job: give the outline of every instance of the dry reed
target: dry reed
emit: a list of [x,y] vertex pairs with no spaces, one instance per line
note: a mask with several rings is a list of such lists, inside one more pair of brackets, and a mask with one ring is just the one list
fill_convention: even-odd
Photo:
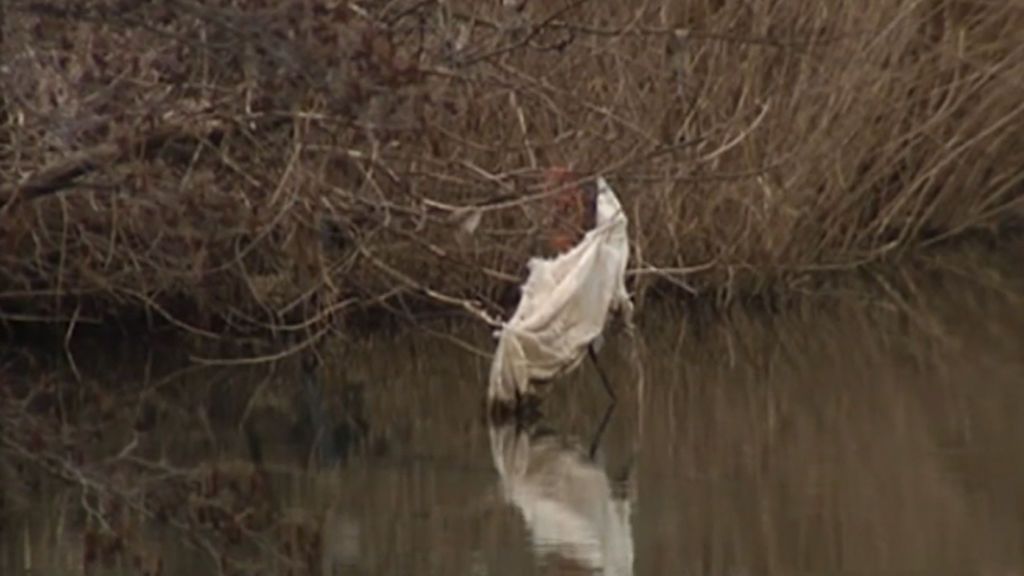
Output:
[[544,218],[543,169],[568,164],[587,177],[601,173],[618,189],[632,219],[634,289],[663,285],[727,294],[795,280],[817,270],[850,268],[1005,220],[1024,188],[1024,7],[1018,3],[886,0],[827,3],[780,0],[753,4],[736,0],[512,2],[414,1],[350,3],[272,0],[132,2],[108,1],[8,1],[0,28],[0,319],[6,323],[54,323],[64,326],[144,314],[213,339],[224,332],[293,334],[308,342],[350,311],[383,307],[403,314],[433,304],[460,307],[490,322],[504,312]]

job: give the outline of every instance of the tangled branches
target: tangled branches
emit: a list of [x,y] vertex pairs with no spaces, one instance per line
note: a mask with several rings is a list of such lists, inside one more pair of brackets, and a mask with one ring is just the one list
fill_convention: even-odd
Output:
[[286,336],[300,349],[359,310],[386,309],[403,316],[431,308],[457,308],[493,324],[507,310],[527,255],[533,252],[545,211],[541,171],[550,164],[569,165],[587,177],[603,173],[622,193],[632,221],[636,290],[669,283],[689,289],[743,290],[814,270],[854,266],[928,242],[999,223],[1019,198],[1024,175],[1022,12],[1019,8],[938,0],[911,3],[883,0],[866,7],[777,2],[751,9],[746,3],[556,3],[245,1],[224,2],[20,1],[9,3],[3,29],[3,100],[0,106],[0,318],[7,323],[54,323],[64,327],[116,318],[159,319],[208,340],[226,333]]

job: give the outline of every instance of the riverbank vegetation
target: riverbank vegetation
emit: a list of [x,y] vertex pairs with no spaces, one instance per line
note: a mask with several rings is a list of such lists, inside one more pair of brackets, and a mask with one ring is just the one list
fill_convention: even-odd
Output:
[[266,0],[133,2],[89,0],[37,2],[14,0],[3,9],[0,123],[0,316],[6,326],[43,324],[69,333],[82,324],[145,319],[212,340],[223,334],[272,334],[310,343],[370,308],[408,315],[427,310],[458,309],[490,322],[505,315],[545,219],[544,169],[569,165],[585,179],[602,173],[617,190],[629,213],[634,251],[630,282],[640,301],[653,288],[724,297],[807,282],[816,272],[857,267],[974,231],[997,231],[1018,213],[1024,175],[1024,7],[1011,3],[883,0],[827,4],[786,0],[751,4],[734,0],[674,2],[344,2]]

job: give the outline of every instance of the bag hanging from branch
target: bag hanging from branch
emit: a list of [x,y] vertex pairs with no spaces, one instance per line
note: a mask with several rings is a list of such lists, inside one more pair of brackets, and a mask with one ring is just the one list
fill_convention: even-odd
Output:
[[551,259],[532,258],[529,263],[529,276],[522,288],[522,297],[511,319],[503,325],[498,335],[498,344],[490,371],[488,397],[489,403],[514,403],[518,398],[539,393],[538,385],[578,366],[590,344],[600,337],[610,312],[619,311],[631,322],[633,307],[625,287],[625,273],[629,255],[626,215],[617,197],[604,178],[597,178],[596,225],[568,252]]

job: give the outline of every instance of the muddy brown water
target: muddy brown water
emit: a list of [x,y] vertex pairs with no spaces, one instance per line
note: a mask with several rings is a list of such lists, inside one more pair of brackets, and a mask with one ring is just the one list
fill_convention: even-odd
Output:
[[144,359],[92,355],[77,360],[80,382],[65,364],[9,362],[3,375],[15,398],[43,380],[46,392],[5,416],[0,466],[0,574],[424,574],[463,575],[600,574],[972,574],[1002,576],[1024,573],[1024,273],[1009,265],[935,266],[837,282],[767,313],[736,305],[720,316],[699,318],[683,308],[646,305],[636,340],[614,335],[599,356],[620,398],[612,409],[591,365],[561,381],[546,403],[541,421],[490,427],[481,415],[488,363],[489,336],[473,328],[446,329],[446,338],[414,331],[336,345],[318,371],[304,373],[295,361],[266,366],[190,368],[170,351],[152,350]]

